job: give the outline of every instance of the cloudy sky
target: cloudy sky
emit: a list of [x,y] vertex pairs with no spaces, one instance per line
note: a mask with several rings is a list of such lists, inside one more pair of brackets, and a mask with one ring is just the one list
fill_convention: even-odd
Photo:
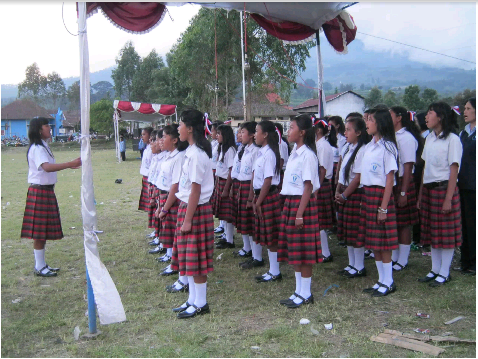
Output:
[[[36,61],[43,75],[56,71],[64,78],[79,75],[79,60],[78,37],[70,35],[65,28],[63,21],[70,32],[77,33],[75,2],[65,2],[62,15],[62,2],[12,2],[0,2],[0,27],[2,51],[0,77],[0,84],[16,84],[24,80],[26,67]],[[375,3],[360,3],[348,9],[355,21],[359,32],[389,39],[475,62],[476,58],[476,3]],[[161,55],[166,54],[189,24],[190,19],[198,12],[200,5],[187,4],[179,7],[169,6],[170,16],[166,15],[161,24],[147,35],[133,35],[115,28],[100,12],[88,19],[88,35],[90,59],[90,71],[94,72],[115,65],[115,58],[126,41],[132,40],[138,53],[144,57],[154,48]],[[361,34],[357,34],[357,38],[363,41],[367,49],[378,51],[390,51],[407,54],[413,60],[437,66],[449,66],[467,69],[475,68],[476,65],[425,52]]]

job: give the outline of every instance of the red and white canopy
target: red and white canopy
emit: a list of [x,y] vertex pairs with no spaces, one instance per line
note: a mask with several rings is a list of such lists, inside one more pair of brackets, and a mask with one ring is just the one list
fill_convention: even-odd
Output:
[[115,100],[113,104],[114,109],[118,111],[121,121],[153,122],[158,120],[166,116],[174,115],[176,112],[176,105],[155,104],[124,101]]

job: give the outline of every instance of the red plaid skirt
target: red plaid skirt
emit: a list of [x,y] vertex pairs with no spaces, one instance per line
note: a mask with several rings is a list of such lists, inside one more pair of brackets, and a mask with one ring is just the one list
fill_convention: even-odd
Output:
[[377,221],[378,209],[381,205],[385,188],[378,186],[363,186],[364,192],[362,199],[358,242],[365,242],[365,248],[378,251],[388,251],[398,249],[398,236],[396,224],[396,212],[393,195],[391,197],[388,204],[387,211],[388,211],[385,222],[380,224]]
[[210,201],[212,208],[214,216],[216,215],[215,201],[216,197],[217,189],[216,191],[217,183],[217,178],[215,175],[215,170],[213,170],[214,176],[214,186],[213,191],[211,196]]
[[321,230],[330,229],[333,227],[333,218],[335,215],[333,204],[333,198],[332,185],[330,180],[321,185],[318,191],[318,196],[317,198],[319,210],[318,215],[318,219],[320,226]]
[[209,203],[198,205],[193,217],[191,231],[189,234],[182,234],[180,230],[184,222],[187,209],[187,203],[181,201],[179,205],[176,235],[176,246],[173,246],[173,255],[171,265],[171,269],[176,270],[187,276],[193,276],[206,275],[213,271],[214,229],[214,223],[211,204]]
[[[276,244],[278,241],[279,229],[281,212],[280,203],[280,196],[278,190],[276,189],[266,196],[261,206],[263,218],[259,218],[256,214],[254,217],[254,221],[253,240],[259,244],[269,246]],[[258,196],[254,196],[254,203],[256,203]]]
[[445,214],[441,212],[443,204],[447,191],[447,187],[439,187],[432,189],[428,189],[423,185],[422,196],[422,200],[420,206],[421,231],[420,240],[420,244],[430,244],[434,248],[443,248],[448,249],[457,247],[462,244],[461,210],[458,186],[455,187],[455,191],[452,198],[451,206],[452,210],[451,213]]
[[233,196],[231,200],[232,202],[232,208],[231,213],[232,221],[231,223],[236,227],[237,227],[238,217],[238,208],[239,198],[238,200],[239,195],[240,185],[240,181],[237,179],[232,179],[232,194]]
[[[162,231],[162,222],[159,218],[155,217],[154,218],[155,237],[159,238]],[[157,208],[162,208],[166,202],[168,194],[169,193],[161,194],[161,190],[158,189],[159,196],[158,198],[159,202]],[[160,239],[161,243],[163,242],[161,237]]]
[[394,188],[394,194],[396,206],[397,228],[411,226],[415,225],[419,223],[419,215],[416,202],[417,202],[417,194],[415,184],[412,176],[408,187],[407,198],[407,205],[404,207],[398,207],[398,200],[400,196],[401,188],[403,177],[399,177],[397,184]]
[[225,197],[221,197],[223,191],[227,180],[222,178],[218,177],[217,178],[216,195],[214,200],[216,212],[215,215],[219,220],[223,220],[229,223],[233,223],[234,219],[233,214],[233,201],[229,196]]
[[246,207],[249,196],[251,184],[251,181],[240,181],[240,187],[238,192],[237,213],[237,218],[236,223],[237,233],[248,235],[252,235],[254,227],[254,216],[253,209]]
[[333,175],[331,180],[332,182],[332,188],[334,194],[336,190],[335,180],[336,178],[336,173],[338,165],[338,162],[334,162],[333,165]]
[[[363,238],[359,241],[359,230],[361,211],[361,205],[363,193],[363,189],[359,189],[357,188],[347,199],[343,205],[337,205],[338,209],[338,215],[337,236],[340,241],[345,241],[348,246],[353,246],[357,248],[363,247],[365,243],[364,244]],[[347,188],[343,186],[344,191]]]
[[143,176],[142,181],[142,186],[138,209],[139,210],[147,211],[148,209],[149,200],[148,195],[148,178],[147,176]]
[[40,187],[29,186],[27,194],[26,203],[21,232],[21,238],[30,238],[34,240],[57,240],[63,238],[63,235],[58,204],[53,187],[48,187],[44,186]]
[[[178,198],[173,205],[169,210],[169,212],[160,223],[161,229],[161,235],[160,240],[165,248],[173,248],[174,239],[176,234],[178,210],[180,202]],[[165,205],[169,193],[161,194],[161,206]],[[163,195],[164,197],[164,203],[163,200]]]
[[153,184],[149,184],[149,188],[148,195],[150,200],[153,199],[153,203],[148,203],[148,228],[157,228],[159,219],[158,218],[154,216],[154,213],[158,207],[157,199],[158,201],[159,199],[159,194],[160,190],[154,185]]
[[319,224],[317,223],[318,209],[317,199],[312,196],[304,212],[303,217],[304,229],[298,230],[295,225],[295,221],[302,196],[283,196],[285,201],[281,216],[280,230],[278,244],[278,261],[286,261],[291,265],[311,265],[322,261],[321,241]]

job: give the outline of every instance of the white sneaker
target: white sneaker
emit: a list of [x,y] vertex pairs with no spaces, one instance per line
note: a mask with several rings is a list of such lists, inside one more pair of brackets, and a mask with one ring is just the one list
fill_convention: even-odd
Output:
[[155,238],[155,231],[151,232],[148,236],[150,238]]

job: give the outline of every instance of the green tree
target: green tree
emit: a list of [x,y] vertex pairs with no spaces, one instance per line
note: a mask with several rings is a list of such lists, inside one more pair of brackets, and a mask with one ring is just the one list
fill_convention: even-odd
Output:
[[42,75],[38,66],[36,62],[29,66],[28,66],[25,72],[26,78],[18,86],[18,98],[32,98],[36,101],[39,101],[40,97],[43,96],[47,85],[47,77]]
[[407,87],[406,87],[404,91],[404,94],[402,98],[403,105],[410,111],[420,111],[421,108],[422,110],[423,105],[419,95],[420,93],[420,89],[418,85],[411,85]]
[[399,104],[399,102],[398,100],[395,92],[391,90],[388,90],[386,94],[383,97],[383,103],[389,107],[395,106]]
[[439,100],[438,92],[434,89],[429,88],[425,88],[422,94],[422,108],[423,110],[427,109],[430,104]]
[[134,74],[132,84],[132,91],[130,100],[140,102],[151,102],[151,99],[148,95],[148,90],[152,87],[153,83],[153,72],[162,68],[165,66],[162,58],[158,55],[154,49],[150,53],[150,54],[140,61],[140,64],[137,70]]
[[112,71],[112,76],[114,83],[115,90],[117,98],[129,100],[132,94],[133,80],[135,74],[140,64],[141,59],[134,47],[132,42],[128,41],[120,51],[119,56],[114,59],[117,65],[116,69]]
[[369,94],[365,99],[365,107],[367,108],[371,108],[380,103],[382,103],[383,99],[382,98],[382,91],[376,86],[370,90]]
[[70,103],[69,109],[74,109],[76,110],[80,108],[80,88],[79,81],[77,81],[74,83],[68,88],[67,93],[67,97]]
[[47,83],[45,91],[45,96],[53,101],[53,107],[56,108],[57,100],[65,97],[66,93],[66,88],[64,83],[62,79],[58,73],[54,72],[47,75]]
[[114,110],[113,107],[113,101],[107,99],[103,99],[95,103],[90,106],[90,128],[94,131],[110,136],[114,132],[113,117]]

